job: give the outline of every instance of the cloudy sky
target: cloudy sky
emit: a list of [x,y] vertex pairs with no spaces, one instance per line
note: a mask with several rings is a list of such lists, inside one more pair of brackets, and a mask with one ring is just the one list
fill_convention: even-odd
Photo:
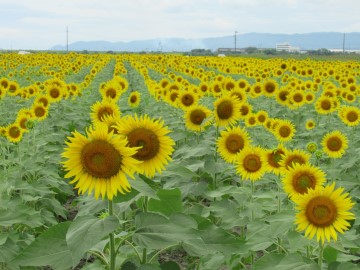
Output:
[[267,33],[284,33],[288,34],[297,33],[324,32],[360,32],[360,22],[359,18],[360,6],[360,0],[206,0],[112,0],[64,0],[60,1],[48,0],[0,0],[0,49],[48,49],[57,44],[66,45],[66,27],[69,29],[68,37],[70,43],[77,41],[87,41],[104,40],[112,42],[177,37],[190,39],[233,35],[236,30],[239,34],[252,32]]

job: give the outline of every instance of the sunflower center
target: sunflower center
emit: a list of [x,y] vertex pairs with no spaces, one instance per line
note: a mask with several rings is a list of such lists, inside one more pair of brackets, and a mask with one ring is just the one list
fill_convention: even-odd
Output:
[[340,150],[342,146],[342,142],[339,138],[335,137],[331,137],[327,142],[327,148],[331,151],[338,151]]
[[280,166],[279,162],[282,160],[282,155],[285,154],[283,150],[279,150],[279,149],[270,153],[269,156],[268,161],[269,159],[269,165],[275,168],[279,168]]
[[136,103],[137,99],[138,98],[134,95],[132,95],[130,99],[131,104],[132,103]]
[[226,147],[229,152],[234,153],[234,154],[239,152],[240,151],[244,148],[244,143],[245,145],[244,139],[240,136],[236,134],[230,134],[226,141]]
[[42,107],[36,107],[34,111],[36,117],[43,117],[45,114],[45,109]]
[[295,156],[297,155],[293,156],[292,156],[287,159],[286,165],[287,169],[288,167],[292,167],[295,164],[304,164],[305,162],[305,160],[300,156]]
[[81,154],[81,162],[83,167],[87,173],[94,177],[101,178],[110,178],[115,175],[120,171],[121,167],[121,156],[119,152],[115,148],[113,145],[106,141],[99,140],[95,140],[90,142],[83,147]]
[[287,126],[281,126],[279,129],[279,135],[284,138],[288,137],[291,133],[291,131],[289,127]]
[[103,118],[104,117],[109,116],[113,114],[113,112],[112,108],[108,107],[103,107],[99,109],[98,114],[98,118],[101,122]]
[[116,90],[112,88],[110,88],[106,90],[106,96],[112,98],[113,100],[116,96]]
[[242,116],[246,116],[249,112],[250,111],[248,106],[242,106],[240,110],[242,115]]
[[217,114],[220,119],[227,119],[231,117],[233,113],[233,105],[230,101],[226,100],[222,102],[217,106]]
[[321,108],[325,110],[330,110],[331,106],[331,102],[327,100],[323,100],[321,103]]
[[201,125],[201,124],[206,117],[206,114],[201,110],[197,109],[197,110],[192,111],[190,115],[190,119],[192,123],[197,125]]
[[43,97],[39,99],[39,103],[42,103],[46,108],[48,104],[48,99]]
[[353,122],[357,121],[359,117],[357,113],[352,111],[350,112],[346,115],[346,117],[349,122]]
[[309,221],[316,226],[321,227],[325,227],[331,225],[335,220],[337,216],[337,210],[336,206],[333,201],[328,198],[324,196],[319,196],[314,198],[309,201],[306,207],[306,216]]
[[254,172],[258,171],[261,167],[261,162],[260,157],[254,154],[249,154],[251,155],[246,156],[243,162],[244,169],[249,172]]
[[296,94],[293,96],[293,100],[298,103],[302,102],[303,98],[304,97],[300,94]]
[[149,160],[153,158],[159,153],[160,147],[160,143],[156,134],[152,131],[145,128],[137,128],[130,132],[127,136],[129,143],[130,147],[142,147],[134,156],[137,160],[146,161],[144,160]]
[[20,127],[24,129],[26,129],[26,122],[29,120],[26,118],[22,118],[19,122]]
[[272,93],[274,92],[276,87],[275,86],[273,83],[266,83],[265,86],[265,91],[268,93]]
[[294,188],[297,192],[302,194],[306,193],[307,189],[310,188],[314,188],[315,186],[315,180],[313,176],[308,174],[300,173],[299,175],[295,175],[293,180],[293,184]]
[[57,88],[53,88],[49,91],[51,92],[49,93],[51,97],[55,99],[59,97],[60,96],[60,92]]
[[266,119],[265,115],[259,115],[258,118],[257,118],[260,123],[264,123]]
[[280,93],[279,96],[280,100],[285,101],[286,101],[287,97],[287,95],[290,93],[286,91],[284,91]]
[[15,126],[11,127],[9,129],[9,135],[10,137],[15,139],[19,137],[21,133],[19,128]]
[[185,94],[182,98],[181,100],[183,105],[188,106],[192,105],[194,103],[194,99],[192,95],[188,94]]
[[170,98],[172,102],[173,100],[173,102],[177,99],[178,95],[178,93],[176,92],[172,92],[174,93],[171,93]]

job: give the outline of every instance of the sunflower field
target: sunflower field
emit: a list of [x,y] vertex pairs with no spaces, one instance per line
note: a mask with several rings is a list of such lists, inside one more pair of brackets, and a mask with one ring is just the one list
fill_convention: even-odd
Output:
[[164,54],[80,54],[72,52],[67,54],[0,54],[0,269],[32,270],[37,269],[181,270],[188,269],[211,270],[266,269],[289,270],[314,269],[347,270],[360,269],[360,157],[360,61],[231,57],[198,57]]

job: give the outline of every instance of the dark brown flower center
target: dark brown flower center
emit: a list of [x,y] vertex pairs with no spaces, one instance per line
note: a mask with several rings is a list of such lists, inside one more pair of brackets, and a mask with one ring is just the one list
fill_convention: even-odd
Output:
[[226,140],[226,147],[229,152],[234,154],[239,152],[244,148],[245,142],[242,136],[235,134],[230,134]]
[[143,161],[152,159],[153,158],[159,153],[160,147],[160,143],[158,138],[156,134],[152,131],[148,129],[144,128],[136,128],[127,135],[130,147],[141,147],[138,151],[134,156],[135,159]]
[[85,145],[82,150],[81,155],[81,163],[85,171],[89,174],[94,177],[101,178],[110,178],[116,175],[120,171],[121,167],[121,160],[122,158],[119,152],[113,145],[106,141],[98,140],[94,140]]
[[197,125],[201,125],[203,121],[206,117],[205,111],[204,113],[203,111],[199,109],[195,109],[197,110],[192,111],[190,115],[190,119],[193,124]]
[[217,114],[220,119],[229,119],[233,114],[233,105],[231,101],[225,100],[226,101],[222,101],[217,107]]
[[335,151],[335,152],[340,150],[342,147],[342,142],[340,138],[333,136],[335,137],[331,137],[328,139],[326,144],[328,149],[331,151]]
[[333,201],[329,198],[324,196],[319,196],[314,198],[309,201],[306,207],[306,211],[305,213],[308,220],[313,224],[318,227],[324,227],[334,224],[332,223],[336,220],[337,214],[337,210],[336,206]]
[[254,154],[250,154],[245,157],[243,162],[243,166],[245,170],[252,173],[258,171],[261,167],[261,161],[259,156]]
[[295,174],[293,178],[293,186],[297,193],[303,194],[306,193],[308,188],[314,188],[316,183],[314,176],[306,172],[300,172],[296,174]]

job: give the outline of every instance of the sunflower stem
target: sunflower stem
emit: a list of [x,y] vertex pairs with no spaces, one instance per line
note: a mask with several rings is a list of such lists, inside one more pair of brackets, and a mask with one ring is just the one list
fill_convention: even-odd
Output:
[[279,214],[281,211],[281,197],[280,199],[281,195],[281,191],[280,184],[279,185],[276,181],[278,189],[278,202],[277,209]]
[[142,264],[146,264],[147,262],[147,249],[145,248],[143,249],[142,260]]
[[318,265],[320,270],[322,269],[323,256],[324,244],[323,245],[322,241],[319,241],[319,250]]
[[254,220],[254,212],[253,203],[253,199],[255,191],[255,186],[254,181],[250,180],[251,182],[251,199],[250,197],[251,205],[251,220]]
[[[115,270],[115,261],[116,257],[115,248],[115,243],[114,234],[113,232],[109,234],[110,244],[110,270]],[[112,200],[108,200],[108,210],[109,216],[113,216],[113,204]]]
[[144,196],[143,199],[143,210],[145,213],[148,212],[148,196]]

